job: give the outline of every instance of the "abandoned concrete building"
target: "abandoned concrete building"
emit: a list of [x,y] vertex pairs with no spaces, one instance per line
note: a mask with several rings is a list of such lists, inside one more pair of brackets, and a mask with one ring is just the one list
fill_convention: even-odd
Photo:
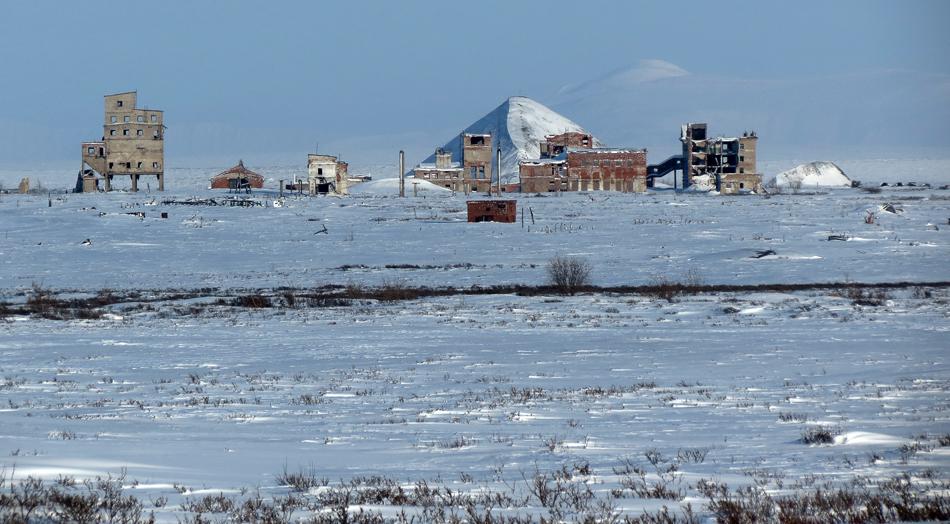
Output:
[[325,194],[347,195],[349,182],[348,177],[348,162],[341,161],[335,156],[310,153],[308,157],[308,190],[310,195]]
[[745,192],[758,192],[761,188],[761,176],[756,169],[756,147],[758,138],[755,132],[743,133],[743,137],[719,137],[711,138],[707,136],[707,125],[703,123],[689,123],[682,126],[680,139],[682,143],[684,165],[683,172],[683,187],[687,187],[695,182],[697,178],[707,176],[715,185],[715,189],[722,194],[733,194]]
[[246,168],[242,159],[239,164],[214,176],[211,180],[211,189],[227,189],[235,191],[250,191],[251,188],[258,189],[263,188],[264,178],[263,176]]
[[435,164],[419,164],[413,171],[414,178],[420,178],[449,189],[467,194],[473,192],[488,192],[492,189],[494,156],[492,150],[492,134],[484,134],[462,133],[459,138],[462,155],[461,162],[454,162],[451,153],[438,148],[435,155],[436,160]]
[[599,191],[646,192],[646,150],[640,149],[565,147],[567,148],[555,157],[521,161],[519,171],[522,192],[538,193],[568,191]]
[[101,141],[82,142],[82,161],[76,188],[85,191],[94,191],[97,187],[97,177],[101,177],[106,192],[112,189],[112,179],[117,176],[130,176],[132,191],[137,191],[140,176],[157,176],[158,191],[164,191],[164,137],[163,112],[159,110],[138,108],[136,91],[104,96],[104,114],[103,135]]
[[462,191],[463,175],[463,170],[461,164],[452,160],[452,153],[439,148],[435,153],[435,164],[419,164],[414,170],[414,178],[426,180],[434,184],[456,191]]

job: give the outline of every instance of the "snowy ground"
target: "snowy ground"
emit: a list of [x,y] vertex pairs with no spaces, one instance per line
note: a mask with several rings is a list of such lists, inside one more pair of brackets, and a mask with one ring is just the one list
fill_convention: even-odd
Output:
[[[523,473],[587,461],[598,491],[617,485],[613,468],[625,458],[641,464],[650,449],[670,458],[687,450],[705,450],[704,460],[681,461],[676,479],[690,502],[702,504],[692,484],[702,477],[741,486],[760,472],[791,479],[877,477],[932,469],[940,479],[950,479],[950,452],[935,439],[950,432],[950,369],[948,363],[950,303],[947,288],[891,290],[879,305],[862,305],[827,292],[703,295],[667,301],[647,297],[586,295],[571,297],[466,296],[312,309],[244,309],[204,304],[192,315],[175,308],[195,301],[114,313],[101,321],[55,321],[20,317],[0,323],[0,466],[17,477],[128,473],[141,497],[176,496],[175,482],[197,493],[278,487],[274,474],[307,466],[333,481],[373,472],[403,481],[439,478],[466,488],[460,479],[519,481]],[[59,290],[306,287],[327,284],[483,285],[544,282],[544,264],[555,254],[582,256],[592,262],[594,284],[636,284],[693,274],[710,283],[947,281],[948,277],[950,191],[901,188],[875,193],[844,189],[823,194],[732,198],[657,192],[641,195],[603,194],[518,198],[526,224],[467,224],[463,196],[299,198],[273,208],[274,194],[253,194],[259,208],[162,205],[162,200],[225,195],[206,191],[60,196],[0,195],[0,300],[18,302],[33,283]],[[839,434],[834,444],[813,447],[798,441],[809,426],[826,426]],[[625,500],[631,511],[659,507],[656,500]],[[177,505],[159,509],[161,518],[175,521]],[[881,212],[883,202],[895,204],[900,213]],[[863,223],[868,208],[876,212],[875,224]]]

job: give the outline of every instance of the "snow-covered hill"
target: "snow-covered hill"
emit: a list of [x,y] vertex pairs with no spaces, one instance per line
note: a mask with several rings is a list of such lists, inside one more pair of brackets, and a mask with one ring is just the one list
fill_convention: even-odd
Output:
[[767,185],[779,187],[851,187],[851,181],[835,163],[824,161],[817,161],[801,165],[781,173],[771,180]]
[[[526,97],[516,96],[508,99],[492,111],[447,141],[441,148],[452,152],[454,162],[462,160],[459,135],[463,133],[491,133],[493,138],[493,148],[502,147],[502,180],[506,182],[517,179],[520,160],[539,157],[539,143],[547,135],[558,134],[570,131],[588,133],[581,126],[534,100]],[[435,163],[434,153],[421,163]],[[595,137],[595,145],[601,145]]]

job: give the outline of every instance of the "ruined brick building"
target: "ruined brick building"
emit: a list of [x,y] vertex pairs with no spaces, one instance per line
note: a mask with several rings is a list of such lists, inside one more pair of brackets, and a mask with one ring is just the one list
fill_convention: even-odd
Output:
[[82,142],[82,162],[79,176],[81,183],[76,185],[84,190],[96,190],[95,177],[101,177],[106,192],[112,189],[112,179],[117,176],[130,176],[131,191],[137,191],[140,176],[157,176],[158,191],[164,191],[164,137],[163,112],[159,110],[138,108],[136,91],[105,95],[103,134],[101,141]]
[[519,171],[522,192],[537,193],[567,191],[601,191],[646,192],[646,151],[641,149],[591,147],[593,139],[590,135],[579,133],[565,133],[560,135],[548,135],[540,144],[541,159],[521,161]]

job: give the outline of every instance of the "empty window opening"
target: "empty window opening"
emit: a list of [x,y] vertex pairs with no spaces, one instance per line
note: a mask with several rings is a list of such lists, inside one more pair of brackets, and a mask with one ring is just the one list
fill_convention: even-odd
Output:
[[95,148],[93,147],[88,147],[87,150],[88,155],[94,155],[95,153]]
[[124,123],[129,123],[130,121],[130,117],[128,116],[124,116],[123,119]]
[[485,143],[485,137],[479,136],[472,136],[470,140],[470,144],[473,145],[484,145]]
[[152,166],[153,168],[157,168],[159,167],[159,163],[157,162],[153,162]]
[[156,123],[157,121],[157,115],[151,115],[151,122]]
[[138,136],[142,136],[143,134],[143,130],[139,129],[136,131],[136,135]]
[[111,130],[110,131],[110,136],[114,136],[116,135],[116,131],[117,130],[113,129]]
[[117,121],[117,117],[115,116],[111,116],[111,123],[116,123]]
[[125,165],[126,169],[131,169],[131,162],[126,162]]
[[137,161],[137,168],[140,169],[143,167],[143,162],[139,161],[138,163]]
[[742,189],[744,188],[744,183],[740,182],[739,184],[739,188]]
[[119,108],[123,107],[124,102],[122,100],[118,100],[117,102],[116,100],[116,107],[120,107]]
[[317,170],[317,174],[322,176],[323,174],[323,168],[318,168]]
[[110,170],[113,169],[114,165],[114,163],[109,161],[108,166]]
[[124,129],[123,132],[123,136],[128,136],[129,134],[129,129]]

